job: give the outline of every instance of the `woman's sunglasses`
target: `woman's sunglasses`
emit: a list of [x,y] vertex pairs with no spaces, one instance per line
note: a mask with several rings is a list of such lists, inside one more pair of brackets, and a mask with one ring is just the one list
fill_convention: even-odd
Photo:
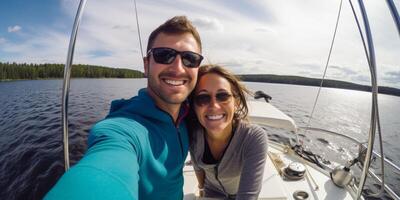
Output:
[[[200,94],[194,97],[194,103],[198,106],[200,107],[208,105],[211,103],[212,96],[211,96],[208,94]],[[224,103],[228,102],[233,95],[226,92],[220,92],[215,95],[216,101],[219,103]]]
[[198,67],[203,59],[203,56],[197,53],[189,51],[178,51],[174,49],[165,47],[160,47],[156,48],[153,48],[148,51],[148,55],[152,54],[155,61],[156,62],[160,64],[171,64],[175,59],[178,54],[181,56],[182,62],[185,66],[190,68],[194,68]]

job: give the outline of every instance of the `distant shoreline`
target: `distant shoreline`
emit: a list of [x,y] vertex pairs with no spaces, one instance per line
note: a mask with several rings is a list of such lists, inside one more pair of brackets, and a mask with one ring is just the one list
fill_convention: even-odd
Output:
[[[64,77],[64,64],[38,64],[16,63],[6,63],[0,62],[0,82],[4,82],[24,80],[38,80],[61,79]],[[77,78],[144,78],[144,73],[138,70],[126,69],[120,69],[101,66],[85,65],[76,64],[72,66],[71,77],[72,79]],[[243,74],[238,75],[243,81],[252,82],[287,84],[310,86],[320,87],[321,79],[303,77],[299,76],[278,75],[268,74]],[[362,85],[349,82],[325,79],[323,83],[322,87],[333,88],[346,89],[371,92],[371,86]],[[391,87],[381,86],[378,89],[380,94],[385,94],[389,95],[400,96],[400,89]]]
[[[64,76],[64,64],[54,64],[46,63],[42,64],[22,63],[7,63],[0,62],[0,81],[7,80],[29,80],[63,78]],[[144,78],[144,73],[140,71],[136,70],[127,69],[119,68],[113,68],[101,66],[74,64],[71,69],[70,76],[76,78]]]

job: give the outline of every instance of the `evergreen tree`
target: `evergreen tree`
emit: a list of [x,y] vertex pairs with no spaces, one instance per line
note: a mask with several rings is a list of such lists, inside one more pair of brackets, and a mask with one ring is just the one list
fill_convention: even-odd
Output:
[[[0,80],[7,80],[30,79],[35,79],[58,78],[63,78],[64,74],[64,64],[52,64],[48,63],[40,64],[14,63],[16,62],[11,63],[5,62],[7,63],[0,62]],[[73,65],[72,68],[71,77],[82,78],[143,78],[144,76],[142,72],[136,70],[124,69],[118,69],[99,66],[87,65],[83,65],[79,64],[77,65]]]

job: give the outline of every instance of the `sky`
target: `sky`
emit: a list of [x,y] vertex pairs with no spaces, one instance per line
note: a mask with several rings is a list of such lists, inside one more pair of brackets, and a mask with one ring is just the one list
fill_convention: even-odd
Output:
[[[340,3],[340,0],[234,0],[201,0],[197,1],[169,0],[137,0],[138,13],[142,45],[145,50],[149,33],[166,20],[176,15],[186,15],[195,25],[200,33],[203,45],[204,64],[220,64],[237,74],[267,74],[290,75],[321,78],[326,64]],[[65,63],[74,19],[80,0],[0,0],[0,62],[35,63]],[[84,12],[77,39],[73,63],[98,65],[119,68],[127,68],[143,71],[143,66],[135,15],[133,0],[88,0]],[[347,81],[370,85],[370,75],[359,33],[348,1],[344,0],[335,42],[327,71],[326,78]],[[392,19],[385,1],[365,0],[365,5],[367,10],[375,46],[378,80],[380,85],[400,88],[400,38]],[[400,0],[395,0],[395,5],[400,9]],[[360,16],[358,4],[354,1],[358,15]]]

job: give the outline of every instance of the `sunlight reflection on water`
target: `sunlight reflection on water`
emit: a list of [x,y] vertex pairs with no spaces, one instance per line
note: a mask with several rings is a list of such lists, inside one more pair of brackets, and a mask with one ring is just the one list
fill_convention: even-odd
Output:
[[[64,172],[61,133],[61,96],[62,80],[39,80],[37,81],[0,82],[0,137],[0,199],[40,199]],[[79,160],[86,150],[86,142],[87,134],[93,124],[103,118],[107,114],[111,100],[122,98],[129,98],[137,94],[138,89],[146,85],[146,79],[72,79],[69,103],[70,154],[72,164]],[[366,139],[369,128],[371,95],[365,92],[324,88],[321,95],[311,122],[312,126],[325,128],[332,131],[336,131],[362,140]],[[317,90],[315,87],[277,84],[253,83],[246,83],[251,90],[262,90],[273,97],[271,103],[293,118],[299,126],[306,126]],[[400,150],[397,144],[400,142],[400,121],[397,116],[400,111],[400,98],[386,95],[379,95],[382,126],[387,157],[395,163],[400,166]],[[327,156],[339,152],[340,157],[334,158],[336,162],[341,162],[355,154],[348,152],[356,152],[357,148],[347,144],[333,137],[322,137],[317,134],[309,133],[304,137],[315,146],[315,150],[321,151],[324,149],[313,144],[327,145],[329,150],[323,153]],[[288,140],[288,136],[278,131],[271,134],[270,139],[276,139],[282,141]],[[394,184],[400,182],[400,180],[394,176],[388,179]]]

